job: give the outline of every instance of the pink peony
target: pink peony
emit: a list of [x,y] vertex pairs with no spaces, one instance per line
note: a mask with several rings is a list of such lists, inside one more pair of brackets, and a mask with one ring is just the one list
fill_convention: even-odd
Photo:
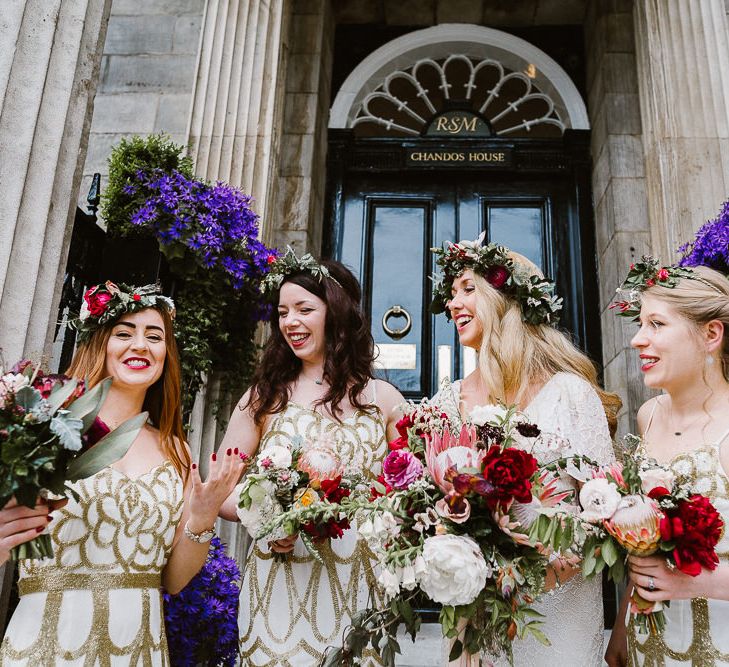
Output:
[[383,469],[385,481],[394,488],[402,490],[407,488],[415,481],[419,479],[423,476],[423,467],[421,463],[414,454],[407,450],[395,450],[388,454],[383,463]]

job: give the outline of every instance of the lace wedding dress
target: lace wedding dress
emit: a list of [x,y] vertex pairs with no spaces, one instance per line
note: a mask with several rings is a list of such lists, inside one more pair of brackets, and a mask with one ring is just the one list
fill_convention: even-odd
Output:
[[[638,634],[633,624],[629,623],[628,630],[629,664],[633,667],[712,667],[729,664],[729,601],[698,598],[690,600],[672,600],[669,607],[665,608],[666,627],[662,635],[652,636]],[[725,434],[719,441],[676,456],[670,462],[670,466],[677,477],[689,482],[694,491],[709,497],[717,510],[721,513],[725,526],[729,525],[729,479],[721,464],[720,449],[729,434]],[[725,530],[722,538],[716,548],[721,564],[726,567],[729,562],[729,531]],[[653,414],[645,431],[649,431]]]
[[[270,552],[266,538],[253,544],[247,558],[241,593],[239,619],[241,666],[311,667],[317,664],[328,646],[341,646],[343,633],[355,613],[380,600],[369,597],[376,594],[375,576],[373,571],[374,557],[364,541],[358,538],[356,529],[350,528],[342,538],[322,543],[320,550],[325,565],[315,561],[299,539],[293,551],[280,561]],[[301,436],[305,443],[315,444],[320,439],[332,440],[347,471],[364,473],[373,478],[380,474],[381,461],[386,451],[385,423],[378,409],[372,412],[358,411],[341,422],[290,401],[284,411],[274,417],[260,444],[261,449],[278,440]],[[373,652],[365,652],[361,665],[381,665]]]
[[[546,594],[533,607],[544,616],[542,629],[552,644],[547,648],[531,636],[524,640],[515,639],[513,646],[514,666],[519,667],[598,667],[602,665],[604,624],[601,579],[586,580],[579,573],[564,584]],[[585,380],[574,374],[563,372],[554,375],[541,389],[524,411],[530,420],[539,426],[544,437],[538,441],[532,453],[543,463],[557,457],[550,449],[550,443],[560,442],[565,452],[586,455],[602,464],[610,463],[614,458],[612,444],[602,403],[593,388]],[[460,422],[460,381],[451,384],[447,382],[431,401],[441,407],[451,418]],[[561,487],[577,490],[577,482],[563,473],[560,482]],[[496,667],[507,667],[508,660],[501,658],[494,661]]]
[[54,512],[50,528],[54,551],[53,559],[20,561],[18,589],[21,597],[0,649],[0,664],[6,667],[14,666],[35,667],[59,665],[85,667],[170,665],[163,621],[161,591],[161,572],[167,560],[183,507],[183,482],[171,463],[166,462],[134,480],[113,468],[106,468],[89,478],[72,484],[80,499],[71,498],[66,506]]

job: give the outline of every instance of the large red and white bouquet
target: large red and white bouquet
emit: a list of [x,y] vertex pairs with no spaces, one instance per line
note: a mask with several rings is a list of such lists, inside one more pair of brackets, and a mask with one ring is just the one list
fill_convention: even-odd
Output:
[[[67,483],[88,477],[114,462],[126,453],[147,418],[146,412],[129,420],[110,433],[100,425],[96,417],[107,395],[112,379],[108,378],[89,391],[85,390],[84,383],[61,375],[52,375],[42,372],[40,367],[24,359],[6,372],[0,367],[0,507],[4,506],[14,495],[19,504],[34,507],[39,496],[73,494]],[[53,554],[50,535],[43,533],[32,540],[14,548],[11,554],[14,560],[49,557]]]
[[[514,410],[498,406],[483,406],[474,410],[468,423],[457,426],[435,406],[424,403],[412,407],[398,424],[399,433],[383,463],[383,474],[367,499],[352,497],[343,505],[351,516],[358,516],[360,534],[366,539],[380,566],[379,582],[389,603],[383,608],[373,608],[356,615],[342,648],[328,650],[324,665],[350,664],[370,644],[377,650],[386,664],[392,665],[399,648],[395,635],[401,622],[414,639],[422,621],[416,609],[441,604],[439,619],[444,636],[452,639],[451,660],[465,653],[467,661],[483,652],[496,656],[505,653],[510,659],[512,639],[531,634],[546,644],[550,643],[540,628],[539,615],[531,606],[543,589],[549,553],[528,536],[533,522],[541,515],[561,536],[574,533],[561,527],[575,518],[561,506],[571,492],[557,490],[557,474],[541,468],[529,449],[541,435],[539,429]],[[572,545],[566,542],[561,546],[566,551]]]
[[[714,570],[719,562],[715,549],[723,533],[724,525],[721,516],[707,497],[694,493],[687,480],[677,478],[670,469],[640,454],[640,439],[629,435],[625,440],[627,452],[624,464],[594,469],[590,478],[580,490],[581,517],[585,523],[587,534],[583,548],[583,575],[589,577],[599,574],[607,567],[610,578],[620,582],[625,576],[625,564],[628,554],[642,557],[662,553],[670,565],[691,576],[697,576],[703,568]],[[631,599],[631,610],[640,633],[660,633],[665,626],[664,608],[669,602],[648,602],[634,592]]]
[[310,553],[318,560],[322,560],[316,545],[328,539],[339,539],[350,526],[348,518],[339,511],[339,503],[348,496],[360,481],[359,477],[347,475],[334,443],[324,438],[314,443],[307,443],[300,436],[271,443],[258,453],[251,469],[239,487],[239,506],[237,512],[241,522],[255,539],[267,537],[272,541],[298,533]]

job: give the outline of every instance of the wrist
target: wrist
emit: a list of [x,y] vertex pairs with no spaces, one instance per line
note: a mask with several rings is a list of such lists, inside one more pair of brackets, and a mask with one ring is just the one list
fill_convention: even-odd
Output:
[[186,523],[189,530],[194,533],[200,533],[205,531],[214,529],[217,517],[218,516],[198,515],[191,514]]

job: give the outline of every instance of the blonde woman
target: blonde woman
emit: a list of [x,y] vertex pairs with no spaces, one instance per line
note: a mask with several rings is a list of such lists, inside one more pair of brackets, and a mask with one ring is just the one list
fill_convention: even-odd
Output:
[[[516,406],[541,428],[543,435],[534,453],[541,462],[552,460],[563,453],[584,454],[604,464],[613,460],[610,420],[613,427],[620,400],[599,388],[594,364],[556,327],[562,300],[554,296],[554,287],[529,260],[496,244],[481,245],[481,239],[474,242],[463,242],[435,250],[443,275],[436,280],[432,311],[445,313],[454,321],[461,344],[478,351],[478,367],[460,382],[446,383],[434,399],[453,419],[466,421],[474,406],[499,403]],[[585,667],[602,665],[603,621],[601,581],[584,581],[574,563],[554,557],[548,569],[548,594],[534,607],[545,616],[543,628],[552,645],[545,647],[532,638],[514,641],[514,665],[559,665],[563,667]],[[560,480],[562,486],[578,491],[577,481],[565,474]]]
[[[645,386],[664,392],[643,404],[638,413],[638,423],[646,453],[660,463],[668,465],[677,477],[690,482],[696,493],[706,494],[729,526],[729,409],[729,281],[725,275],[705,266],[689,268],[658,267],[656,260],[645,259],[631,267],[630,299],[619,304],[623,313],[637,318],[639,328],[631,342],[639,356]],[[631,583],[646,600],[671,602],[665,609],[666,627],[660,635],[639,635],[631,622],[626,631],[627,595],[623,601],[605,658],[610,667],[639,666],[680,666],[729,665],[729,635],[726,630],[729,619],[729,532],[725,532],[716,549],[720,562],[715,570],[704,569],[695,577],[683,573],[659,555],[629,559]]]

